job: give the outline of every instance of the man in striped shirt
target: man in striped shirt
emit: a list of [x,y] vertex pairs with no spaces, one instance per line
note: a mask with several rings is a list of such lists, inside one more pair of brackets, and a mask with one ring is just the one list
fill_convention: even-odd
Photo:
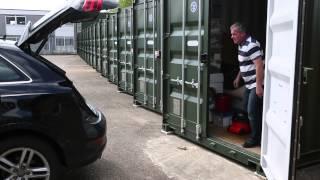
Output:
[[233,24],[230,28],[231,34],[231,38],[234,43],[238,45],[238,58],[239,62],[240,70],[234,82],[234,87],[238,88],[239,86],[240,78],[242,77],[245,83],[246,90],[244,95],[245,107],[247,110],[251,128],[251,134],[249,139],[247,139],[243,145],[243,147],[248,148],[260,145],[261,138],[262,116],[262,107],[263,85],[264,67],[264,63],[262,59],[263,54],[259,42],[249,35],[247,34],[245,26],[239,22]]

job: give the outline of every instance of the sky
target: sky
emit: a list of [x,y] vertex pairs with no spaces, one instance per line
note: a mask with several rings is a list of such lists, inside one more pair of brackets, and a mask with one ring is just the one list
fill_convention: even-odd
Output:
[[66,1],[67,0],[0,0],[0,8],[3,9],[18,9],[37,10],[51,10],[58,6],[62,3]]
[[68,0],[0,0],[0,9],[18,9],[37,10],[50,10],[54,9],[59,6],[59,4],[63,3]]

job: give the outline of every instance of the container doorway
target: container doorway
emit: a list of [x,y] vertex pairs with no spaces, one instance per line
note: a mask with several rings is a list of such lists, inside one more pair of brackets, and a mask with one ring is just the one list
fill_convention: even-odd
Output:
[[230,26],[235,22],[239,22],[243,24],[247,27],[247,32],[261,44],[261,48],[264,53],[266,37],[267,0],[258,1],[254,0],[246,0],[242,1],[234,0],[215,0],[210,3],[209,24],[209,46],[208,51],[209,57],[208,70],[209,74],[208,89],[208,105],[209,109],[208,113],[207,130],[207,135],[209,138],[218,139],[230,146],[240,151],[252,153],[253,156],[260,156],[260,146],[256,146],[252,148],[242,148],[242,144],[249,138],[250,128],[246,109],[244,106],[244,94],[245,88],[243,80],[238,88],[234,87],[233,83],[239,71],[238,52],[238,46],[231,41]]

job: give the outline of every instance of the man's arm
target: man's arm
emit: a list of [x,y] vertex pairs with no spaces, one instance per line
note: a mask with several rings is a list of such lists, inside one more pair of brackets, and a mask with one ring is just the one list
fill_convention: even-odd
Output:
[[262,88],[264,77],[264,65],[263,61],[261,57],[259,57],[254,60],[253,61],[255,65],[256,69],[256,92],[257,96],[262,97],[263,95],[263,88]]
[[233,84],[235,88],[238,88],[239,86],[241,75],[240,71],[239,71],[236,78],[233,82]]

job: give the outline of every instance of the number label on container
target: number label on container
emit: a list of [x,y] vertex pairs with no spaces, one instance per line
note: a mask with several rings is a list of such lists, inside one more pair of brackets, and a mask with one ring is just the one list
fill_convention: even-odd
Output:
[[187,42],[187,46],[191,47],[195,47],[199,45],[199,44],[197,40],[191,40]]
[[198,5],[196,1],[192,1],[190,5],[190,9],[192,13],[195,13],[198,9]]

